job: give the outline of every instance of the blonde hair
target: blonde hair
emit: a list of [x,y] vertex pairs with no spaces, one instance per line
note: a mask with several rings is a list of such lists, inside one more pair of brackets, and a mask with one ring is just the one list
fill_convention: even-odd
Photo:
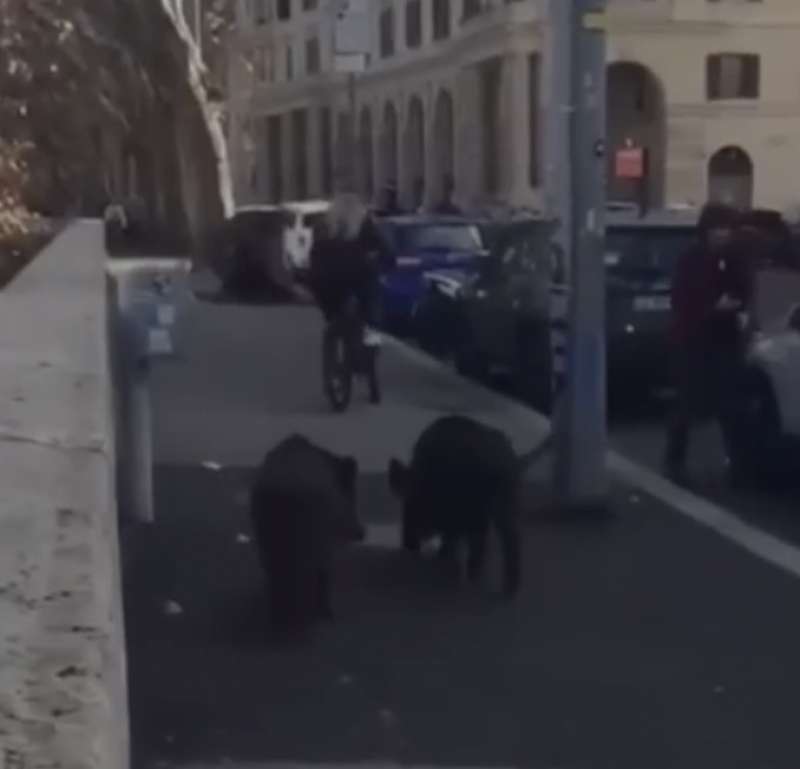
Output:
[[358,196],[352,193],[345,193],[336,196],[332,201],[326,217],[327,230],[330,237],[348,240],[354,240],[358,237],[367,215],[367,208]]

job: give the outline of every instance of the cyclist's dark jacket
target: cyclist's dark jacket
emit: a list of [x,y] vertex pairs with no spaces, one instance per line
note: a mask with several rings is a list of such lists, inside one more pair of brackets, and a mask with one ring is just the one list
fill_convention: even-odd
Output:
[[316,234],[310,257],[310,284],[316,300],[327,320],[337,315],[351,296],[355,296],[359,301],[364,318],[369,323],[373,321],[373,308],[378,279],[381,271],[391,267],[384,245],[372,221],[367,218],[357,239],[330,238],[323,232]]

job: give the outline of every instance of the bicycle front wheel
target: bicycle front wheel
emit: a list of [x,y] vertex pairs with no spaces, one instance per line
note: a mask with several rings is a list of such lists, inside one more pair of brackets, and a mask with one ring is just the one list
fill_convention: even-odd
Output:
[[341,412],[347,409],[351,399],[353,374],[347,337],[336,324],[332,324],[326,329],[323,340],[323,378],[325,393],[334,411]]

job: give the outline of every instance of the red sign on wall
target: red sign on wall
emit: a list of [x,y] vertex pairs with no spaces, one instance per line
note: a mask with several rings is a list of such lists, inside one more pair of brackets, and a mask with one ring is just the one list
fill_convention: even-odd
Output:
[[637,180],[644,178],[645,174],[645,154],[644,149],[640,147],[634,148],[625,148],[617,150],[615,157],[615,174],[617,178]]

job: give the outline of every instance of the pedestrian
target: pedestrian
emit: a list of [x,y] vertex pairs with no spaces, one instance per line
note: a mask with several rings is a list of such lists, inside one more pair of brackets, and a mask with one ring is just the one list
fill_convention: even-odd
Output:
[[425,193],[425,179],[421,176],[416,176],[413,182],[412,188],[413,208],[413,212],[419,214],[424,213]]
[[454,203],[453,198],[455,184],[452,174],[446,174],[443,181],[443,189],[442,198],[438,205],[434,208],[434,213],[442,215],[460,215],[463,211]]
[[389,180],[383,188],[382,205],[376,213],[380,216],[391,216],[398,215],[402,213],[398,200],[398,196],[397,185],[393,180]]
[[734,209],[718,204],[707,204],[701,213],[696,241],[678,260],[672,286],[671,338],[676,399],[668,430],[664,463],[667,476],[680,483],[686,482],[687,457],[692,426],[701,416],[712,415],[719,419],[727,447],[731,445],[729,416],[743,357],[745,340],[741,321],[742,313],[749,311],[753,295],[751,274],[747,264],[747,252],[736,239],[739,214]]

